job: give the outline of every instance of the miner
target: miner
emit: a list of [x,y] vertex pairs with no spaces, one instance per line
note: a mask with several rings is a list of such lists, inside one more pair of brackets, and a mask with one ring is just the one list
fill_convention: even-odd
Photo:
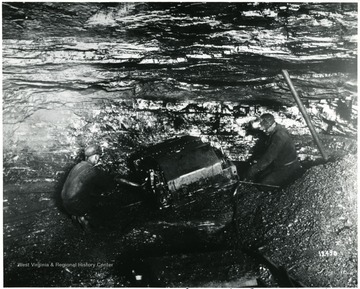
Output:
[[106,180],[104,180],[104,175],[96,167],[96,165],[99,161],[101,153],[101,148],[97,145],[91,145],[85,148],[85,160],[77,164],[70,172],[64,184],[61,194],[63,205],[64,208],[71,217],[73,221],[79,223],[84,229],[89,227],[89,216],[99,200],[101,193],[105,188],[107,184]]
[[259,128],[265,135],[264,147],[262,153],[255,155],[250,167],[246,175],[246,179],[260,184],[280,187],[286,185],[296,177],[300,171],[300,163],[299,163],[295,146],[291,136],[287,130],[281,125],[276,122],[273,115],[269,113],[265,113],[260,116],[260,120],[253,123],[253,128]]

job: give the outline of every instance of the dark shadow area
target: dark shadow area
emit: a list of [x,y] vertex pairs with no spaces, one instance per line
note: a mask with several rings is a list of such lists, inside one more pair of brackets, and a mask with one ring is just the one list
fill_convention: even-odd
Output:
[[114,275],[117,276],[126,287],[166,287],[166,285],[159,280],[157,276],[153,270],[151,265],[144,255],[140,254],[136,252],[128,252],[120,257],[116,263],[113,269]]

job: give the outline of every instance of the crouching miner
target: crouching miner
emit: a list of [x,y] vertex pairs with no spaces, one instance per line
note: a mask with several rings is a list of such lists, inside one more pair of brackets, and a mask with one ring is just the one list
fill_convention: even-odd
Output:
[[83,229],[88,228],[89,224],[90,215],[100,198],[101,192],[106,189],[107,181],[105,175],[95,167],[99,161],[101,153],[101,148],[96,145],[91,145],[85,148],[85,161],[82,161],[76,165],[70,172],[64,184],[61,194],[63,205],[64,208],[71,217],[74,222],[80,224]]
[[247,174],[246,179],[265,185],[281,187],[290,183],[299,173],[301,168],[298,159],[295,145],[288,131],[281,125],[275,122],[274,115],[267,113],[260,115],[260,122],[254,123],[253,126],[259,126],[258,128],[265,133],[266,138],[264,144],[265,144],[264,149],[262,154],[256,156]]

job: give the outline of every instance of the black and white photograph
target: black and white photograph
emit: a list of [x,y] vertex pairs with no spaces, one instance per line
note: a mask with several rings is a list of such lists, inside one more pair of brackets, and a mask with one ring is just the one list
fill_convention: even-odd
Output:
[[358,37],[358,3],[354,1],[335,2],[175,1],[116,2],[112,1],[2,1],[2,193],[3,287],[154,287],[195,288],[358,287],[357,137],[358,109],[357,91]]

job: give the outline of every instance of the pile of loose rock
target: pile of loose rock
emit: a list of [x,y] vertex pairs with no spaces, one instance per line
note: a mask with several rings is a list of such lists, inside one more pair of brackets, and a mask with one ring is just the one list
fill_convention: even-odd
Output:
[[348,287],[357,286],[357,170],[356,155],[349,155],[340,160],[311,168],[293,184],[282,191],[270,192],[265,192],[255,188],[244,187],[238,198],[237,225],[237,240],[240,246],[257,250],[276,264],[284,266],[292,276],[307,286],[326,287]]

